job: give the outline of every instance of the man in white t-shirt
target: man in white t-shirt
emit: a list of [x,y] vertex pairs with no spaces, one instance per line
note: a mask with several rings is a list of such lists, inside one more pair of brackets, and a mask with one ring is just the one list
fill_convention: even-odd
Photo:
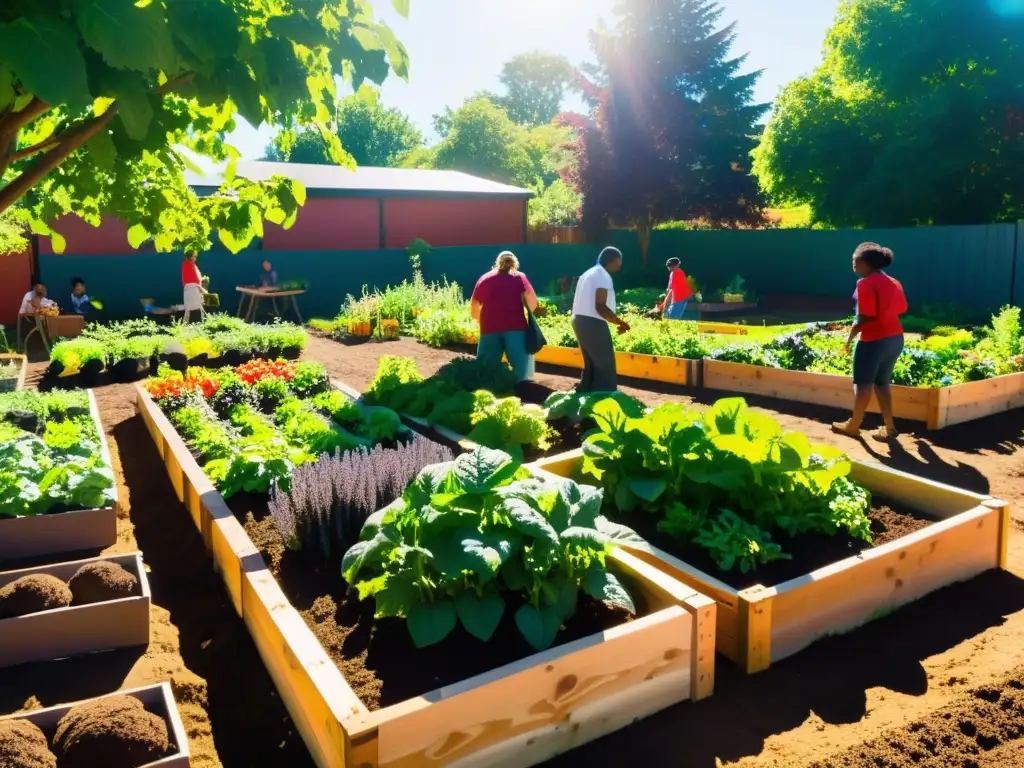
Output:
[[19,315],[33,315],[40,309],[44,307],[56,306],[56,303],[47,298],[47,291],[45,286],[41,283],[35,285],[23,298],[19,311]]
[[577,387],[577,392],[595,392],[614,391],[618,388],[615,355],[609,324],[616,326],[620,335],[629,330],[629,325],[615,314],[616,303],[612,275],[621,269],[623,257],[618,248],[606,247],[599,255],[597,264],[582,275],[577,282],[572,311],[574,329],[584,360],[584,367],[580,383]]

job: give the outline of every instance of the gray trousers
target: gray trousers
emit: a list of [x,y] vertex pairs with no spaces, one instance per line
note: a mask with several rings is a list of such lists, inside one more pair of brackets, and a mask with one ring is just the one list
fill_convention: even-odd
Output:
[[584,364],[581,380],[577,388],[577,392],[609,392],[617,390],[617,377],[615,353],[609,325],[605,320],[584,316],[573,316],[573,327],[583,356]]

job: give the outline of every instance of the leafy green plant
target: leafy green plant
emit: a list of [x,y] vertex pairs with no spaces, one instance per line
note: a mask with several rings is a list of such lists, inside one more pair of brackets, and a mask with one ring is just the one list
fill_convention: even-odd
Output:
[[474,429],[468,434],[469,439],[483,446],[506,451],[520,461],[526,448],[544,451],[549,449],[554,432],[547,424],[545,411],[541,406],[524,404],[516,397],[500,398],[485,390],[478,390],[474,396],[474,409],[471,419]]
[[546,400],[543,407],[547,412],[548,421],[553,421],[564,418],[572,422],[577,423],[590,416],[593,408],[598,403],[607,399],[613,399],[618,402],[624,413],[631,418],[638,418],[642,416],[646,409],[645,405],[636,398],[621,392],[602,392],[578,393],[574,390],[560,392],[554,392]]
[[569,481],[557,482],[528,478],[507,453],[481,448],[450,463],[426,467],[398,501],[368,518],[357,543],[343,556],[342,577],[357,590],[360,599],[375,598],[375,618],[403,617],[414,644],[421,648],[443,641],[458,625],[483,642],[490,640],[512,602],[516,627],[531,646],[541,651],[554,643],[560,628],[576,611],[580,592],[632,614],[636,608],[626,588],[607,567],[606,555],[616,541],[602,527],[621,539],[632,533],[609,525],[600,515],[601,492]]
[[289,392],[288,385],[284,380],[270,376],[259,379],[255,384],[254,388],[259,399],[260,409],[268,413],[272,411],[287,397]]
[[325,368],[321,363],[306,361],[296,364],[294,376],[290,382],[290,387],[294,393],[300,397],[308,398],[327,391],[330,386],[330,380]]
[[386,355],[380,358],[377,373],[364,394],[369,403],[388,407],[400,413],[414,399],[417,386],[423,382],[423,376],[419,371],[415,360]]

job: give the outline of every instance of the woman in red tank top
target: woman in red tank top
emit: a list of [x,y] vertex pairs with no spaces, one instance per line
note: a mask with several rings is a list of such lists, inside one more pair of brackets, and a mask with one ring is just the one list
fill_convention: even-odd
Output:
[[854,350],[853,365],[853,377],[855,396],[853,414],[847,422],[833,424],[832,429],[838,433],[857,437],[873,394],[877,398],[885,426],[874,437],[885,440],[893,440],[898,436],[893,417],[892,395],[890,387],[894,366],[903,349],[904,337],[899,317],[907,311],[907,301],[901,284],[883,271],[892,264],[894,256],[892,250],[873,243],[865,243],[857,247],[853,257],[853,270],[860,277],[854,297],[857,308],[857,317],[846,344],[847,350],[858,334],[860,338]]

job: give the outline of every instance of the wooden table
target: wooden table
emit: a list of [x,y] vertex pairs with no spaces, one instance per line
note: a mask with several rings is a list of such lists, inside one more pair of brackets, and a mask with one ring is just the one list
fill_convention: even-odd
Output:
[[[47,354],[50,354],[50,342],[59,337],[71,338],[80,335],[84,327],[85,319],[83,315],[69,314],[63,314],[55,316],[50,316],[32,313],[34,314],[19,315],[17,333],[17,348],[20,352],[27,348],[29,340],[33,334],[39,334]],[[22,338],[23,325],[29,326],[28,333]]]
[[283,317],[277,303],[278,298],[284,299],[285,312],[290,306],[301,326],[303,320],[298,308],[297,297],[306,293],[306,289],[288,290],[278,290],[271,288],[265,288],[237,286],[236,291],[241,294],[237,313],[237,317],[243,317],[243,312],[248,298],[248,306],[244,314],[244,318],[247,322],[252,320],[256,315],[258,303],[267,299],[271,301],[275,317]]

